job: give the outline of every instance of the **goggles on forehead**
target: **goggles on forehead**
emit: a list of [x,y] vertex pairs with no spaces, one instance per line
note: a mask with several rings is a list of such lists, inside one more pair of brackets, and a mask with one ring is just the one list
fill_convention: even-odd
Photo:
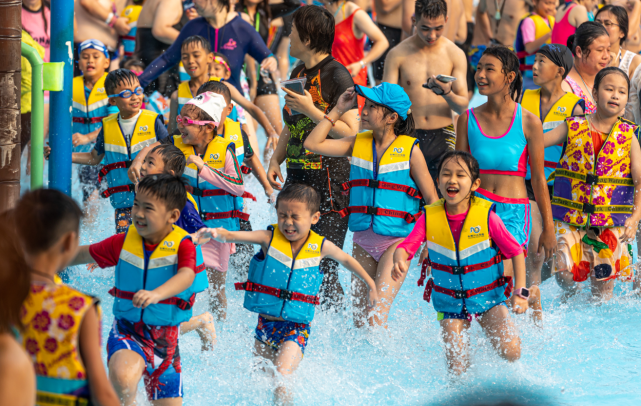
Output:
[[177,123],[184,125],[182,126],[193,125],[200,125],[213,124],[218,127],[219,123],[220,122],[210,121],[201,121],[193,120],[187,117],[182,117],[181,115],[177,115],[176,118]]

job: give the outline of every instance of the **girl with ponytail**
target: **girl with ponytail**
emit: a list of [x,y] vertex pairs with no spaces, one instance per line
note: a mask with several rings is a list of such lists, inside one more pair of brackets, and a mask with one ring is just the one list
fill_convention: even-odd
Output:
[[[529,157],[532,187],[542,219],[543,227],[537,250],[529,255],[542,254],[544,249],[546,259],[551,258],[556,248],[556,241],[544,168],[543,128],[540,119],[517,103],[520,98],[522,83],[517,55],[503,45],[487,48],[479,62],[475,77],[480,94],[487,96],[488,100],[485,104],[469,110],[458,118],[456,150],[469,151],[477,159],[480,169],[481,186],[475,191],[476,195],[495,204],[496,213],[526,253],[530,234],[532,219],[525,181]],[[512,275],[512,261],[504,261],[506,275]]]
[[[411,136],[414,132],[414,123],[411,111],[411,101],[401,86],[385,82],[371,89],[357,85],[344,91],[336,105],[317,125],[304,142],[304,149],[324,156],[341,157],[351,157],[350,181],[342,185],[344,193],[350,193],[349,207],[339,212],[343,217],[349,215],[349,229],[354,232],[354,243],[353,256],[375,281],[378,295],[382,300],[367,314],[367,286],[357,278],[353,278],[354,290],[354,321],[358,328],[366,324],[385,326],[390,308],[404,280],[404,276],[396,280],[392,280],[393,253],[400,242],[409,235],[420,215],[421,197],[430,205],[438,200],[436,190],[417,140]],[[347,111],[353,108],[357,95],[366,98],[361,116],[362,132],[342,139],[332,139],[327,137],[335,122]]]

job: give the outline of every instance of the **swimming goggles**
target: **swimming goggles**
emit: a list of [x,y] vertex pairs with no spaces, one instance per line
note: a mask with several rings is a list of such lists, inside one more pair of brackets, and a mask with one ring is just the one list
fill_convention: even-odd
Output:
[[134,93],[139,96],[143,94],[143,88],[139,86],[132,93],[132,91],[128,89],[121,92],[117,94],[109,95],[108,94],[108,98],[113,98],[117,97],[124,98],[131,98]]
[[176,118],[177,123],[184,125],[182,126],[192,125],[197,124],[195,125],[200,125],[213,124],[218,127],[219,123],[220,122],[210,121],[199,121],[193,120],[187,117],[182,117],[181,115],[177,115]]

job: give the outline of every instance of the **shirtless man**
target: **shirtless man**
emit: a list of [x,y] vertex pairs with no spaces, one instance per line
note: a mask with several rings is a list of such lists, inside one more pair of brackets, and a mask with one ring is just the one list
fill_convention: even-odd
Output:
[[[462,114],[468,107],[468,98],[466,80],[467,62],[465,54],[459,47],[443,35],[447,21],[447,5],[445,0],[416,0],[415,5],[415,15],[412,20],[417,32],[389,52],[386,61],[383,81],[401,85],[412,101],[412,109],[416,131],[414,136],[419,140],[421,150],[427,162],[428,168],[433,179],[437,179],[437,167],[442,156],[449,150],[454,150],[456,137],[451,113]],[[438,74],[453,76],[457,79],[449,84],[435,80]],[[427,89],[422,86],[426,83],[432,89]]]
[[481,44],[488,45],[492,42],[496,42],[509,47],[513,44],[516,37],[518,26],[520,22],[525,16],[529,14],[528,6],[525,0],[480,0],[477,9],[477,20],[476,25],[479,27],[483,37],[479,38]]
[[[465,10],[465,6],[463,0],[445,0],[448,8],[448,12],[443,35],[452,41],[461,44],[465,42],[467,35],[467,28]],[[412,19],[414,15],[415,5],[416,0],[403,0],[402,12],[403,20],[403,39],[410,37],[413,33],[414,24]]]
[[403,8],[402,6],[403,0],[374,0],[374,5],[376,13],[376,23],[387,39],[389,44],[388,48],[382,56],[372,64],[373,72],[376,84],[380,84],[383,78],[384,67],[384,63],[387,55],[390,50],[401,42],[403,33],[402,26]]

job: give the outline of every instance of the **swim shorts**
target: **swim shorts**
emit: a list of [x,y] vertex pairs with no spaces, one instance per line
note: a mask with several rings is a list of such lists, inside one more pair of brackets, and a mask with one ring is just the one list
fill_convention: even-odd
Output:
[[396,28],[377,23],[378,27],[385,36],[388,41],[389,45],[388,47],[381,57],[372,63],[374,79],[382,82],[384,71],[384,65],[387,54],[390,50],[401,42],[402,32],[402,28]]
[[292,341],[299,345],[303,354],[304,354],[311,328],[309,324],[298,323],[286,321],[271,321],[259,315],[258,320],[258,324],[255,331],[255,339],[266,345],[270,346],[277,352],[281,345],[288,341]]
[[134,323],[120,319],[115,319],[109,334],[107,345],[108,361],[117,351],[125,349],[138,353],[145,361],[144,382],[149,400],[180,397],[184,396],[181,374],[181,364],[178,341],[179,333],[179,326],[150,326],[140,322]]
[[115,209],[115,215],[116,233],[119,234],[126,233],[129,227],[132,223],[131,212],[132,214],[132,208],[121,208],[119,209]]
[[[425,158],[429,172],[435,185],[438,177],[438,166],[442,157],[448,152],[455,149],[456,139],[456,133],[452,124],[448,126],[440,129],[428,130],[419,129],[415,130],[414,136],[419,142],[419,147]],[[438,188],[439,197],[442,197]]]
[[81,165],[78,170],[79,181],[82,188],[83,202],[86,202],[94,191],[98,189],[99,186],[98,181],[98,176],[102,166]]
[[[528,199],[531,201],[536,201],[531,181],[531,179],[525,179],[525,182]],[[553,193],[554,188],[553,185],[547,185],[549,195],[550,199],[552,199]]]
[[[483,312],[470,314],[465,306],[463,308],[463,312],[459,313],[443,312],[437,312],[437,321],[451,319],[466,320],[470,322],[477,319],[487,313],[491,308]],[[495,305],[498,306],[502,305],[507,308],[505,301]]]
[[591,274],[600,281],[618,278],[625,281],[630,281],[634,275],[632,264],[633,249],[629,243],[621,243],[620,238],[624,233],[624,227],[618,227],[598,229],[594,228],[589,230],[581,229],[563,222],[555,221],[555,231],[557,239],[557,249],[554,266],[551,272],[555,273],[564,270],[569,270],[573,275],[573,280],[577,282],[586,281]]
[[503,222],[507,229],[512,235],[519,245],[523,247],[525,255],[527,256],[527,249],[531,228],[532,219],[531,214],[531,208],[529,200],[526,198],[519,199],[502,197],[489,192],[479,187],[475,193],[479,197],[489,201],[495,203],[495,212]]

